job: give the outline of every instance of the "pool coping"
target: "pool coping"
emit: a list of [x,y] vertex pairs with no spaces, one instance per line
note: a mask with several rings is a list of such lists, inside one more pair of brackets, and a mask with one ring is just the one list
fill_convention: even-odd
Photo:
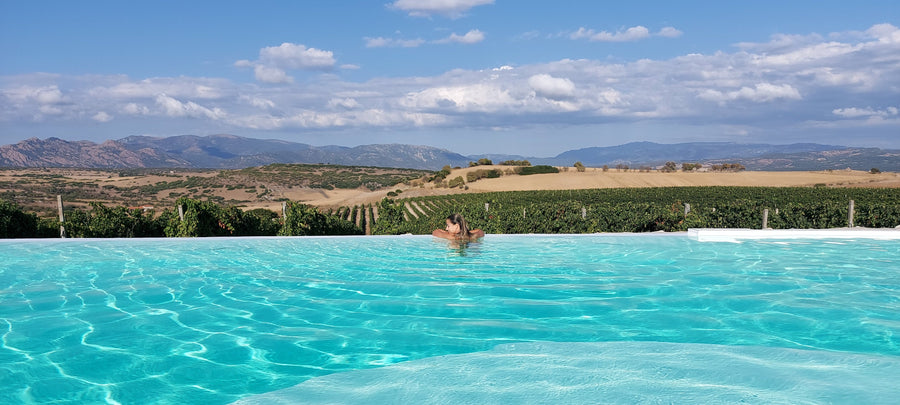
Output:
[[[781,239],[785,240],[796,239],[861,239],[900,240],[900,228],[871,228],[856,227],[852,228],[804,229],[768,229],[730,228],[691,228],[686,231],[674,232],[633,232],[565,233],[487,234],[486,239],[527,236],[536,237],[594,237],[598,236],[619,237],[686,237],[699,241],[724,241]],[[88,242],[122,240],[142,241],[165,240],[196,241],[225,240],[278,239],[320,239],[393,238],[403,239],[416,238],[436,238],[431,235],[400,234],[402,235],[326,235],[304,236],[231,236],[209,237],[157,237],[135,238],[44,238],[0,239],[0,243],[57,242]]]
[[889,240],[900,240],[900,229],[894,228],[869,228],[855,227],[850,228],[808,229],[732,229],[710,228],[692,228],[687,231],[687,237],[700,241],[726,241],[749,240],[780,239],[792,240],[797,239],[866,239]]

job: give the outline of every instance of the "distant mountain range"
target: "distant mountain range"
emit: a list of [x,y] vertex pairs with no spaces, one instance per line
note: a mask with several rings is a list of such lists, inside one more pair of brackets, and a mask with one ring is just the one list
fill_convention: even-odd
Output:
[[528,160],[534,164],[571,165],[578,160],[587,166],[617,165],[622,164],[635,168],[642,166],[659,166],[668,161],[710,164],[721,163],[741,163],[750,170],[810,170],[843,169],[869,170],[874,167],[884,171],[900,171],[900,150],[890,150],[814,144],[800,144],[784,145],[707,142],[664,144],[637,142],[611,147],[592,147],[567,151],[553,157],[530,157],[515,155],[480,155],[466,156],[446,150],[428,146],[397,144],[377,144],[352,147],[334,146],[317,146],[280,140],[246,138],[232,135],[218,135],[202,136],[185,135],[162,138],[134,136],[97,143],[86,141],[68,141],[57,138],[31,138],[15,144],[0,146],[0,167],[164,168],[206,168],[233,169],[277,163],[311,163],[427,169],[436,170],[446,165],[465,166],[471,161],[486,157],[497,163],[504,160]]

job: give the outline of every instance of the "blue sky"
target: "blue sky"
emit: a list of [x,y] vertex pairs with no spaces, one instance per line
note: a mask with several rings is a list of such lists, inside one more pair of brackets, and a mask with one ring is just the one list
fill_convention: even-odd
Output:
[[412,0],[299,2],[175,1],[5,1],[0,1],[0,145],[32,137],[100,141],[133,135],[232,134],[249,137],[285,139],[317,145],[336,144],[407,143],[432,145],[467,154],[500,153],[548,156],[579,147],[616,145],[632,141],[678,142],[713,141],[784,143],[806,142],[900,148],[900,7],[895,1],[652,1]]

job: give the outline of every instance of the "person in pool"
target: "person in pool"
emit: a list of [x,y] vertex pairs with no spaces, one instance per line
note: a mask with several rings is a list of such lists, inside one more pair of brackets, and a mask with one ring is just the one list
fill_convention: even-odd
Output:
[[445,229],[435,229],[432,234],[434,236],[451,240],[465,240],[465,241],[478,239],[484,237],[485,233],[479,229],[470,230],[466,221],[459,213],[450,214],[446,219],[446,225]]

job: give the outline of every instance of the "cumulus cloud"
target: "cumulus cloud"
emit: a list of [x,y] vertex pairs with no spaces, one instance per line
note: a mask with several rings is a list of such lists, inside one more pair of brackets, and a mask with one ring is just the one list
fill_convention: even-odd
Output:
[[417,16],[421,17],[439,14],[454,18],[458,18],[473,7],[490,4],[494,4],[494,0],[396,0],[390,6],[407,12],[412,16]]
[[90,117],[95,121],[100,122],[102,123],[112,121],[113,117],[107,113],[103,111],[101,111]]
[[477,43],[482,41],[486,38],[483,32],[477,29],[469,30],[465,35],[459,35],[455,33],[451,33],[449,37],[434,41],[436,43],[449,43],[472,44]]
[[3,91],[3,95],[8,99],[16,103],[25,103],[32,102],[44,105],[55,104],[59,103],[63,101],[63,97],[62,93],[57,85],[49,85],[47,86],[21,86]]
[[437,110],[467,112],[494,112],[506,109],[521,103],[520,99],[514,96],[507,90],[498,85],[486,84],[468,84],[470,85],[447,86],[439,86],[426,89],[421,91],[408,93],[405,98],[399,101],[402,106],[419,110]]
[[185,103],[164,94],[156,96],[156,104],[161,108],[164,115],[171,117],[207,118],[214,120],[225,118],[225,112],[218,108],[209,109],[191,101]]
[[528,83],[537,95],[551,99],[562,99],[574,96],[575,87],[574,83],[570,80],[566,78],[557,78],[547,74],[540,74],[529,77]]
[[287,72],[277,67],[260,64],[254,65],[254,76],[256,80],[267,83],[293,83],[293,78],[287,75]]
[[665,27],[653,35],[647,27],[638,25],[624,30],[619,30],[613,33],[606,31],[597,31],[582,27],[568,35],[570,39],[586,39],[590,41],[603,42],[628,42],[640,40],[648,38],[652,36],[659,36],[669,38],[675,38],[684,34],[679,30],[673,27]]
[[287,74],[287,70],[328,70],[333,69],[336,63],[333,52],[314,48],[308,48],[304,45],[285,42],[279,46],[265,47],[259,50],[259,59],[255,61],[239,60],[235,62],[234,66],[242,68],[253,67],[256,80],[268,83],[290,83],[294,80]]
[[420,46],[426,42],[424,39],[416,38],[418,39],[400,39],[380,37],[370,38],[365,36],[364,40],[367,48],[396,47],[412,48]]

